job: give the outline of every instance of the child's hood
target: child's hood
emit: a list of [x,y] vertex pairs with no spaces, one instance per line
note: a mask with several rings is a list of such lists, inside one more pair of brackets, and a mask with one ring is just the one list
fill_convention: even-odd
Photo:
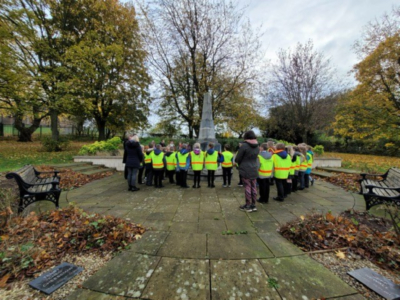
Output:
[[215,151],[215,149],[213,148],[211,148],[207,150],[207,152],[209,155],[213,155],[213,154]]
[[266,151],[263,151],[258,154],[260,155],[265,159],[271,159],[272,155],[270,152]]

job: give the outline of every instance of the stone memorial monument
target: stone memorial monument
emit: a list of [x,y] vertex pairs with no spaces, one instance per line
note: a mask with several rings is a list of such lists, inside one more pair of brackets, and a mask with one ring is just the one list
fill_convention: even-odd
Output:
[[[214,149],[219,152],[223,150],[222,149],[221,145],[217,140],[215,136],[215,130],[212,112],[211,91],[205,93],[204,96],[201,125],[200,123],[199,137],[197,141],[201,146],[202,151],[208,151],[208,145],[210,142],[214,143]],[[220,164],[215,172],[216,177],[222,176],[222,169]],[[202,177],[207,176],[207,170],[203,168],[202,174],[201,172]],[[192,174],[192,171],[190,170],[189,174]]]
[[204,97],[202,113],[202,118],[200,126],[199,135],[197,142],[200,143],[202,151],[206,151],[208,148],[208,143],[213,142],[215,146],[215,151],[221,151],[221,146],[218,142],[215,136],[215,130],[212,112],[211,95],[210,91],[206,93],[205,92]]

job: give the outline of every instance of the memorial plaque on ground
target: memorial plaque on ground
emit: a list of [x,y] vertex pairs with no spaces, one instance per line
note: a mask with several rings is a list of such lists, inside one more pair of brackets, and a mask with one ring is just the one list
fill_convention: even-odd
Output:
[[392,300],[400,300],[400,286],[395,284],[390,280],[377,273],[371,269],[367,268],[364,268],[356,270],[347,273],[378,294],[387,299]]
[[42,292],[48,295],[52,293],[63,285],[83,270],[83,268],[74,265],[69,263],[64,262],[51,270],[45,273],[29,283],[30,286],[41,291]]

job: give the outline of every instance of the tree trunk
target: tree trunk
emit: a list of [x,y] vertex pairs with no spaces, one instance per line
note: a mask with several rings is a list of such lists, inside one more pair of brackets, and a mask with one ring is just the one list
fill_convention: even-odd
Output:
[[16,116],[15,117],[15,127],[19,132],[20,133],[18,141],[23,142],[32,142],[32,135],[35,130],[40,127],[41,118],[39,119],[35,119],[33,120],[33,124],[29,127],[25,127],[25,125],[22,121],[22,115],[18,115]]
[[105,127],[106,121],[104,120],[99,118],[95,120],[97,121],[96,122],[98,131],[98,141],[102,141],[106,139],[106,125]]
[[58,111],[54,110],[51,110],[50,113],[51,124],[52,138],[54,141],[58,141],[59,139],[58,122]]

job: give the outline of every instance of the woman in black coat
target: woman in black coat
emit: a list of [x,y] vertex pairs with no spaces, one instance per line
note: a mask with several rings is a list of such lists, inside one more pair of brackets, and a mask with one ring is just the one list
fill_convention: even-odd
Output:
[[243,184],[244,182],[246,204],[239,207],[240,210],[248,212],[253,212],[257,211],[256,205],[257,195],[256,180],[258,176],[259,162],[258,160],[259,148],[255,133],[251,130],[244,134],[244,141],[239,149],[237,154],[235,158],[235,162],[239,165],[239,173],[242,178]]
[[138,136],[133,134],[129,134],[128,139],[125,143],[124,148],[125,148],[126,158],[125,165],[127,169],[128,173],[127,179],[129,188],[127,189],[130,191],[137,191],[140,189],[136,187],[136,180],[137,176],[140,166],[140,162],[143,161],[143,155],[139,141]]

